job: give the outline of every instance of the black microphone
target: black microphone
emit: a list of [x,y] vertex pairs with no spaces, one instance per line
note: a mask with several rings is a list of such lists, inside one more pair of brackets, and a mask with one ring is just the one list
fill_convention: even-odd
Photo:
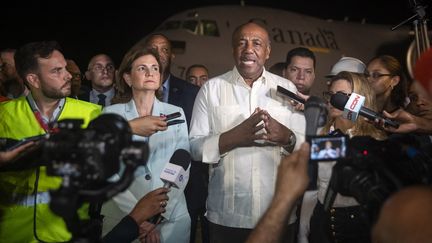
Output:
[[[178,189],[184,189],[188,181],[189,177],[189,173],[187,170],[191,162],[191,157],[188,151],[181,149],[177,149],[172,156],[162,171],[160,178],[164,183],[164,188],[174,187]],[[161,222],[162,218],[161,214],[158,214],[150,219],[149,221],[154,224],[157,224]]]
[[326,122],[327,116],[327,107],[324,101],[318,97],[314,96],[311,96],[305,103],[304,115],[306,120],[306,135],[307,139],[308,137],[317,135],[317,131],[319,127],[323,127]]
[[336,93],[331,96],[330,103],[333,107],[343,111],[343,117],[352,121],[356,121],[359,115],[364,116],[370,120],[375,121],[375,119],[383,120],[385,126],[390,126],[395,128],[399,128],[399,124],[395,121],[390,120],[370,109],[363,106],[364,101],[365,97],[355,93],[353,93],[348,97],[347,95],[340,93]]
[[[310,142],[312,136],[316,136],[318,128],[323,126],[326,122],[327,118],[327,106],[323,100],[315,96],[311,96],[305,103],[304,115],[306,120],[306,141]],[[318,170],[317,163],[309,163],[308,170],[308,174],[310,179],[308,187],[308,190],[316,190],[317,176]]]
[[277,92],[281,93],[287,96],[293,100],[299,103],[304,104],[305,104],[306,100],[302,98],[294,93],[280,86],[277,86]]

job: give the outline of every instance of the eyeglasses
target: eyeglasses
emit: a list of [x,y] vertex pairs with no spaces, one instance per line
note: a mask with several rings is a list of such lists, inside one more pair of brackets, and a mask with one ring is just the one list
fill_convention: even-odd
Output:
[[105,70],[108,72],[111,72],[115,70],[115,67],[111,64],[107,64],[106,66],[102,66],[102,65],[101,65],[98,64],[94,65],[92,69],[97,72],[98,72],[102,73],[104,69]]
[[375,72],[367,74],[366,74],[368,78],[370,78],[376,80],[384,76],[394,76],[391,74],[383,74]]
[[326,101],[330,101],[330,98],[337,93],[339,93],[344,95],[350,97],[351,93],[346,93],[341,91],[337,91],[336,93],[331,91],[327,91],[323,92],[323,97]]

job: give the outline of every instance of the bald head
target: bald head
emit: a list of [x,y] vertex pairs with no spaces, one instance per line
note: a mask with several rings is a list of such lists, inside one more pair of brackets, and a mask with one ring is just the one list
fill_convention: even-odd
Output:
[[248,31],[252,30],[261,32],[263,34],[262,36],[265,42],[266,41],[270,46],[270,41],[268,33],[266,29],[259,24],[252,22],[248,22],[237,27],[234,31],[232,37],[232,42],[233,48],[235,45],[237,40],[244,30],[245,29]]
[[92,88],[101,93],[107,92],[109,90],[113,87],[115,71],[115,67],[113,61],[108,55],[104,54],[99,54],[92,57],[88,65],[88,69],[85,73],[87,80],[91,80]]
[[270,42],[268,32],[261,26],[255,23],[248,23],[240,26],[234,31],[232,41],[233,51],[233,55],[236,67],[238,71],[248,85],[250,85],[262,75],[265,63],[268,59],[270,54]]
[[372,241],[375,243],[403,243],[432,242],[432,188],[425,186],[414,186],[402,190],[396,193],[386,201],[382,208],[377,222],[373,229],[372,236]]

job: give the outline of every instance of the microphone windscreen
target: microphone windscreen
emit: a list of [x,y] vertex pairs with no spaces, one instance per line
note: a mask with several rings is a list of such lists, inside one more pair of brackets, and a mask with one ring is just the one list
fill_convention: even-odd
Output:
[[306,136],[315,136],[318,128],[324,125],[326,121],[327,115],[327,109],[326,105],[324,101],[318,97],[314,96],[310,96],[307,101],[306,101],[304,110],[304,114],[306,121]]
[[191,157],[189,152],[183,149],[177,149],[174,153],[170,159],[169,163],[174,164],[180,166],[185,170],[188,168],[191,161]]
[[341,93],[335,93],[335,94],[331,96],[330,100],[330,104],[334,107],[340,110],[344,110],[344,108],[346,104],[347,103],[349,98],[348,96]]

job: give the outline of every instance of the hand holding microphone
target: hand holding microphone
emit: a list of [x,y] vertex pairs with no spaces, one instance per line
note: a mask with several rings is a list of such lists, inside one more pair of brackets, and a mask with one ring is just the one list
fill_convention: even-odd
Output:
[[[183,191],[189,179],[189,173],[187,170],[191,162],[191,158],[189,152],[183,149],[179,149],[175,151],[170,160],[165,166],[161,173],[160,178],[164,183],[163,188],[169,188],[173,187]],[[158,214],[150,219],[149,221],[154,224],[157,224],[161,222],[162,218],[161,214]],[[164,207],[167,205],[165,204],[162,206]]]
[[359,115],[365,117],[374,122],[377,120],[383,123],[384,126],[390,126],[396,128],[400,127],[398,123],[385,117],[370,109],[363,106],[365,101],[365,97],[355,93],[352,93],[349,97],[344,94],[340,93],[335,93],[337,94],[332,95],[330,100],[330,104],[336,108],[343,111],[343,117],[347,119],[352,121],[356,121]]
[[167,195],[170,189],[168,188],[158,188],[148,193],[139,200],[138,202],[129,214],[137,223],[139,225],[148,219],[155,215],[165,212],[165,207],[169,199]]

